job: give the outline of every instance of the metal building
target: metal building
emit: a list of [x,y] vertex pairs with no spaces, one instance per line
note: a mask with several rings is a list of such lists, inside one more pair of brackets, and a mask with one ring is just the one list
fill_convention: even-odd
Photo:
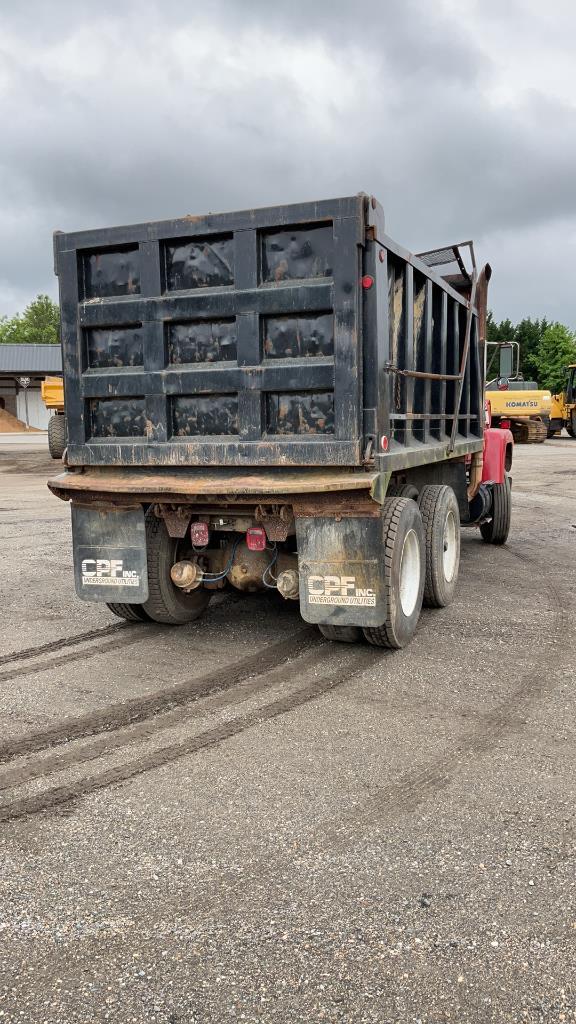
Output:
[[50,414],[42,402],[40,387],[42,381],[47,375],[62,375],[62,360],[60,345],[38,344],[0,344],[0,409],[4,409],[29,426],[46,430]]

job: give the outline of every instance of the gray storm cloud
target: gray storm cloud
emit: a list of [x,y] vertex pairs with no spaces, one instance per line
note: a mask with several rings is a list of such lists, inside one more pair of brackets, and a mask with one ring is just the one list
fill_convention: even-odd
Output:
[[530,2],[506,5],[392,0],[351,5],[337,2],[293,3],[281,7],[258,1],[222,0],[201,8],[176,0],[90,6],[62,0],[58,5],[29,2],[0,12],[0,315],[22,307],[37,291],[57,292],[52,272],[51,232],[57,227],[64,230],[369,191],[378,196],[386,211],[388,233],[413,250],[472,236],[494,267],[492,303],[497,316],[549,315],[576,327],[576,304],[571,271],[576,253],[576,114],[569,42],[576,28],[576,12],[558,0],[552,17]]

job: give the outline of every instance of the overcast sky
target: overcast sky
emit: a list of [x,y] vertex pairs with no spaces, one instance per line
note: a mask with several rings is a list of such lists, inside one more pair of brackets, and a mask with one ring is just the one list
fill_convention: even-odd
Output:
[[480,258],[491,262],[494,273],[490,303],[497,317],[548,316],[576,327],[576,4],[568,0],[366,0],[353,4],[339,0],[203,0],[129,0],[88,4],[80,0],[0,0],[0,315],[21,310],[38,291],[58,295],[52,268],[52,230],[67,230],[367,192],[377,195],[385,210],[388,234],[413,251],[474,237]]

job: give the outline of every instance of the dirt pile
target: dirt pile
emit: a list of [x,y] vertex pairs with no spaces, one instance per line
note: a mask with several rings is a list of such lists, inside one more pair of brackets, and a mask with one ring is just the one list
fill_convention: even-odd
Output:
[[15,416],[4,409],[0,409],[0,433],[29,432],[42,432],[37,428],[31,427],[27,427],[25,423],[15,417]]

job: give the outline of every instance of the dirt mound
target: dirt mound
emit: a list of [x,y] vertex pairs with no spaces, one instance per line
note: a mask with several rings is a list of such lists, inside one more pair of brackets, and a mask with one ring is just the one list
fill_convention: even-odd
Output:
[[31,427],[27,427],[25,423],[15,417],[15,416],[4,409],[0,409],[0,433],[27,432],[42,432],[37,428]]

